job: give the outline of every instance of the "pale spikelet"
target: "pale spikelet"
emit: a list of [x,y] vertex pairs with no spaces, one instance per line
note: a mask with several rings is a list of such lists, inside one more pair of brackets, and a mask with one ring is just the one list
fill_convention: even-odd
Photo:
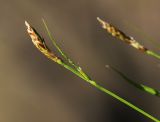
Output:
[[102,24],[102,28],[104,28],[109,33],[113,36],[123,41],[133,47],[141,51],[146,52],[148,49],[143,46],[139,43],[132,37],[128,36],[124,33],[112,25],[104,21],[98,17],[97,16],[97,20]]
[[50,50],[45,43],[44,39],[42,38],[41,37],[36,31],[34,28],[29,25],[27,21],[25,21],[25,24],[27,28],[27,31],[31,38],[33,43],[37,48],[38,49],[46,56],[52,60],[58,63],[61,63],[63,61],[61,59],[52,52]]

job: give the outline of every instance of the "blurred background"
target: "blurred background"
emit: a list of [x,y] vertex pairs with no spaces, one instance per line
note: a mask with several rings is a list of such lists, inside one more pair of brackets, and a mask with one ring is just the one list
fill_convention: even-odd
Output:
[[[81,79],[57,64],[49,60],[38,51],[33,45],[30,38],[27,33],[24,21],[27,20],[45,39],[50,48],[54,49],[48,38],[41,19],[43,18],[46,20],[51,31],[58,43],[69,56],[76,62],[94,79],[100,84],[148,112],[158,118],[160,118],[160,99],[156,97],[143,92],[136,89],[127,83],[118,75],[111,70],[104,68],[108,64],[113,65],[132,79],[140,83],[151,86],[158,89],[160,88],[159,74],[160,68],[160,61],[143,54],[129,46],[112,37],[103,30],[96,19],[97,16],[111,23],[136,39],[147,47],[159,53],[160,45],[159,39],[160,37],[160,29],[159,25],[160,17],[160,0],[136,0],[132,1],[126,0],[16,0],[12,1],[8,0],[0,0],[0,12],[1,16],[0,23],[0,53],[1,57],[0,64],[0,121],[5,122],[137,122],[150,122],[152,121],[116,100],[92,87]],[[148,36],[152,37],[153,41],[149,41]],[[147,36],[142,35],[140,32],[144,32]],[[134,30],[136,26],[139,31]]]

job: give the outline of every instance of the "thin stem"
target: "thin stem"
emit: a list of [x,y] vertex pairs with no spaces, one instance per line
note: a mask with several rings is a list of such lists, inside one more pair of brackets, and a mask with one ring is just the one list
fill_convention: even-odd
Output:
[[87,79],[90,79],[88,75],[83,71],[81,67],[77,66],[69,57],[68,59],[67,53],[66,55],[58,45],[56,42],[56,41],[49,30],[48,26],[47,25],[47,24],[43,18],[42,20],[48,35],[53,44],[60,53],[64,58],[65,59],[66,59],[68,63],[72,65],[77,71]]
[[59,64],[62,66],[76,75],[84,80],[89,80],[85,77],[79,72],[73,68],[68,65],[64,63]]
[[160,60],[160,55],[150,50],[149,49],[146,53],[149,55],[150,55]]
[[90,81],[92,82],[88,82],[93,86],[94,86],[101,91],[109,95],[123,103],[128,106],[142,114],[147,117],[156,122],[160,122],[160,120],[159,120],[148,113],[141,109],[129,102],[119,96],[112,92],[106,89],[100,85],[99,85],[94,81]]
[[99,90],[109,95],[123,103],[127,106],[128,106],[140,113],[145,116],[149,118],[155,122],[160,122],[160,120],[159,120],[143,110],[129,102],[121,97],[117,95],[113,92],[109,90],[108,90],[100,85],[96,83],[96,81],[91,80],[87,79],[80,74],[80,73],[76,71],[71,67],[65,64],[63,66],[67,69],[69,70],[84,80]]

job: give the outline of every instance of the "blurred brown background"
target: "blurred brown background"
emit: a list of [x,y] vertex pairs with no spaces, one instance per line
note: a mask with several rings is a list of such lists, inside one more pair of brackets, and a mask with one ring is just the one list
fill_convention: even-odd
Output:
[[[44,29],[41,18],[46,20],[52,33],[65,52],[73,59],[94,79],[104,86],[130,101],[160,119],[160,99],[156,97],[149,95],[134,88],[128,84],[119,76],[109,69],[105,69],[105,64],[110,64],[116,67],[132,79],[140,83],[146,84],[158,89],[160,88],[159,73],[160,69],[158,60],[143,54],[107,34],[100,26],[96,19],[97,15],[102,18],[115,25],[134,37],[141,43],[155,51],[160,52],[156,46],[160,47],[160,28],[159,24],[160,20],[160,0],[136,0],[132,1],[126,0],[12,0],[0,0],[0,12],[1,16],[0,23],[0,53],[1,57],[0,64],[0,121],[3,122],[123,122],[150,122],[152,121],[143,116],[109,96],[104,94],[95,89],[73,74],[44,57],[33,45],[30,38],[27,33],[24,23],[25,19],[36,28],[45,38],[50,47],[52,46]],[[156,40],[155,43],[148,41],[147,37],[136,31],[130,25],[140,28],[138,29]]]

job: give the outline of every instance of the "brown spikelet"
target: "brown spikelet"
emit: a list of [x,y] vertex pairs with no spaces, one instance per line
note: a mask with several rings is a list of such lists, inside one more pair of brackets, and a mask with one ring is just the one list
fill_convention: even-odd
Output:
[[119,39],[133,47],[141,51],[146,52],[148,49],[143,46],[139,43],[132,37],[128,36],[120,30],[115,27],[112,25],[104,21],[98,17],[97,16],[97,20],[102,24],[102,28],[104,28],[109,33],[113,36]]
[[25,24],[27,28],[27,31],[31,38],[33,43],[37,48],[39,50],[46,56],[50,59],[58,63],[61,63],[62,61],[62,59],[61,59],[52,52],[50,50],[45,43],[44,39],[42,38],[41,37],[36,31],[34,28],[29,25],[27,21],[25,21]]

